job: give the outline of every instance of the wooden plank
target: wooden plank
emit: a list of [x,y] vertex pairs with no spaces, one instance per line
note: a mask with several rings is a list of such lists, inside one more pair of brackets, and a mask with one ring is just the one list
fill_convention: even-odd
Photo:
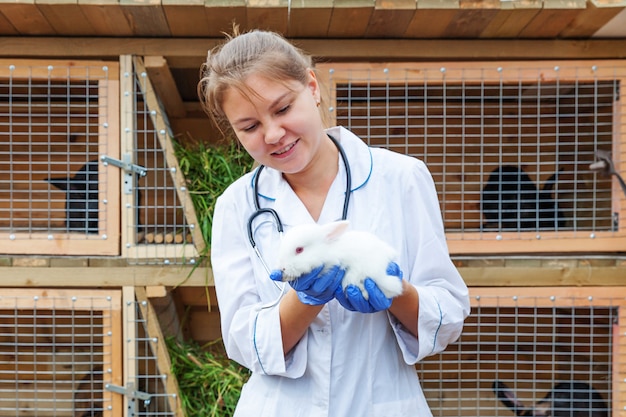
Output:
[[534,19],[541,9],[542,5],[542,0],[522,0],[520,1],[502,3],[498,12],[488,24],[480,35],[481,38],[516,38],[523,29]]
[[333,5],[333,0],[296,0],[291,2],[290,17],[286,36],[294,38],[321,37],[327,36],[328,30],[328,25],[332,15]]
[[597,39],[606,38],[608,39],[613,38],[622,38],[623,29],[626,25],[626,7],[615,16],[615,17],[596,32],[594,33],[592,37]]
[[132,36],[134,33],[126,15],[122,10],[117,0],[78,0],[78,4],[82,11],[85,17],[89,22],[93,29],[92,36],[108,36],[112,33],[119,37],[128,36]]
[[376,0],[375,7],[371,16],[365,33],[365,37],[378,38],[402,38],[411,22],[416,9],[416,0]]
[[[623,284],[623,277],[626,272],[626,265],[607,267],[564,266],[556,265],[551,267],[545,266],[515,266],[502,264],[504,266],[456,266],[468,286],[478,287],[487,286],[498,286],[502,287],[513,286],[519,286],[536,288],[547,286],[574,286],[578,287],[595,286],[618,286]],[[531,261],[533,256],[528,255]]]
[[[199,224],[193,203],[186,187],[186,181],[178,165],[178,161],[174,153],[171,134],[171,129],[163,118],[162,111],[150,80],[147,76],[142,84],[144,99],[151,115],[154,128],[158,133],[158,138],[173,180],[179,198],[182,203],[185,216],[189,225],[195,226],[191,230],[195,247],[200,254],[203,250],[205,243],[200,230]],[[140,59],[136,58],[134,60],[135,71],[140,74],[146,71],[143,63]]]
[[246,27],[275,31],[279,33],[287,33],[288,27],[289,0],[249,0],[247,4],[246,17]]
[[[225,34],[233,34],[233,25],[239,25],[241,31],[247,30],[247,5],[246,0],[205,0],[205,12],[207,20],[207,27],[209,30],[209,35],[218,38],[220,42],[224,39]],[[205,43],[205,49],[209,49],[213,46],[209,43]],[[203,56],[203,60],[206,59],[206,50]]]
[[544,0],[544,4],[542,9],[530,23],[520,32],[519,36],[525,38],[555,38],[581,13],[586,9],[586,0]]
[[164,37],[171,36],[166,16],[159,0],[120,0],[119,4],[129,23],[132,29],[134,36],[156,36]]
[[361,37],[365,31],[369,20],[374,8],[374,2],[366,0],[335,0],[328,28],[328,36],[339,38]]
[[161,56],[146,56],[144,59],[145,68],[155,90],[155,92],[159,98],[169,118],[180,118],[186,116],[186,110],[182,99],[180,95],[173,76],[170,70],[166,59]]
[[188,326],[192,339],[201,344],[216,340],[221,337],[221,329],[219,312],[216,308],[214,311],[209,312],[205,309],[192,309],[189,315]]
[[450,22],[441,35],[441,37],[448,38],[478,38],[485,29],[497,15],[499,11],[499,2],[489,1],[479,1],[477,5],[475,1],[460,0],[460,8]]
[[[353,39],[297,39],[299,46],[316,57],[322,57],[327,60],[415,60],[419,59],[428,60],[487,60],[500,59],[504,60],[543,59],[626,59],[626,43],[620,39],[578,40],[459,40],[373,39],[369,40]],[[126,37],[114,38],[61,37],[59,38],[0,37],[0,56],[16,59],[39,55],[54,58],[64,58],[68,56],[103,59],[107,58],[116,60],[123,54],[166,56],[168,62],[177,63],[171,68],[180,68],[190,64],[192,68],[198,68],[197,63],[206,60],[207,50],[221,43],[224,39],[223,34],[215,39],[180,39],[130,38]]]
[[523,306],[534,307],[540,307],[577,306],[586,307],[590,305],[601,306],[626,308],[626,287],[622,286],[614,287],[548,287],[542,288],[540,294],[535,289],[527,287],[510,288],[492,287],[470,288],[470,298],[472,305],[489,305],[489,299],[497,300],[497,307],[519,307]]
[[39,9],[34,3],[34,0],[28,2],[18,3],[14,3],[4,0],[0,4],[0,11],[12,25],[19,34],[36,35],[47,35],[55,33],[53,28]]
[[570,38],[590,37],[604,26],[622,11],[625,10],[626,2],[622,1],[611,3],[603,1],[588,1],[586,9],[580,13],[576,15],[569,25],[558,35],[562,38]]
[[[138,317],[136,305],[135,288],[127,285],[122,287],[122,304],[124,308],[122,311],[122,329],[124,340],[122,351],[123,382],[119,386],[124,386],[129,382],[133,382],[137,380],[138,372],[138,361],[132,359],[137,357],[137,323]],[[120,397],[123,404],[123,410],[129,410],[134,409],[131,402],[135,400],[126,395],[116,395],[116,397]]]
[[[103,381],[104,385],[108,382],[118,386],[124,386],[124,365],[122,365],[125,361],[123,345],[128,344],[123,342],[125,333],[123,331],[124,328],[123,321],[124,316],[122,308],[110,311],[110,317],[104,317],[104,324],[109,323],[111,332],[105,335],[104,340],[109,342],[109,350],[106,350],[103,363],[110,365],[110,368],[103,368]],[[107,391],[103,395],[103,400],[110,402],[111,408],[104,411],[103,417],[113,417],[123,415],[123,409],[124,401],[119,395],[115,395],[111,392]],[[114,296],[122,302],[123,294],[123,290],[118,290]],[[107,357],[110,353],[110,362]]]
[[176,377],[172,372],[172,367],[165,339],[160,327],[157,315],[147,295],[144,287],[136,287],[135,290],[137,301],[141,311],[144,322],[145,322],[147,335],[153,351],[157,358],[158,374],[166,376],[164,382],[170,411],[177,417],[185,417],[180,394]]
[[[120,72],[119,76],[120,82],[120,109],[118,151],[116,158],[121,159],[121,155],[134,155],[135,137],[135,126],[134,83],[133,60],[130,55],[122,55],[120,58]],[[135,240],[132,231],[139,222],[137,218],[137,210],[121,210],[120,226],[123,233],[122,237],[121,254],[123,258],[129,258],[129,250]],[[137,207],[137,202],[135,200],[136,193],[129,194],[125,193],[121,193],[120,204],[124,207]],[[119,189],[123,190],[126,176],[119,172],[118,184],[120,184]],[[133,161],[133,163],[139,163],[139,161]]]
[[443,33],[450,24],[459,9],[459,0],[446,1],[430,0],[418,0],[416,10],[405,32],[404,36],[407,38],[433,39],[442,37]]
[[162,0],[162,7],[166,17],[170,31],[172,36],[177,37],[188,37],[211,36],[211,31],[206,18],[205,11],[209,12],[204,5],[204,0]]
[[84,267],[80,266],[60,267],[14,267],[0,267],[0,286],[5,288],[14,287],[63,287],[67,286],[83,288],[90,287],[119,287],[129,283],[140,285],[191,286],[199,286],[212,285],[213,279],[211,268],[199,267],[192,271],[191,266],[177,267],[173,266],[157,267],[146,266],[138,267]]
[[[18,35],[19,33],[6,16],[0,12],[0,36],[13,35]],[[0,9],[1,11],[1,7],[0,5]]]
[[[98,116],[98,123],[99,136],[98,147],[99,155],[119,156],[120,148],[120,123],[119,119],[120,111],[120,66],[117,62],[116,65],[107,65],[107,71],[110,75],[111,79],[105,79],[99,82],[99,96],[102,102],[101,108],[106,109],[106,114],[101,110]],[[120,170],[112,167],[106,167],[99,163],[99,178],[106,178],[106,184],[112,185],[106,187],[106,209],[102,206],[102,210],[113,215],[107,216],[105,235],[108,242],[110,250],[119,254],[119,242],[121,241],[120,216],[116,215],[121,209],[121,201],[120,191],[122,187]],[[103,206],[102,202],[98,203]]]
[[90,22],[83,13],[81,7],[77,4],[77,0],[35,0],[35,4],[55,31],[56,35],[61,36],[88,36],[94,33],[94,29],[91,25]]

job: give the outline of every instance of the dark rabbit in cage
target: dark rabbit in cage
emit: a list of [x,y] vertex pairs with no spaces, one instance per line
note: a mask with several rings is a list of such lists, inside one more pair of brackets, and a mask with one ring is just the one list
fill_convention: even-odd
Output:
[[539,417],[608,417],[609,410],[605,401],[599,393],[592,387],[588,384],[583,382],[561,382],[555,385],[551,391],[541,400],[535,403],[532,407],[524,405],[507,385],[500,381],[494,381],[492,388],[498,399],[518,416]]
[[86,162],[72,177],[60,177],[48,178],[45,180],[55,187],[66,192],[66,226],[68,232],[94,233],[98,233],[98,160]]
[[558,172],[551,175],[545,183],[543,189],[539,189],[525,172],[517,166],[503,165],[492,171],[484,188],[481,195],[481,210],[486,220],[482,227],[488,229],[492,228],[502,230],[551,229],[561,228],[565,226],[565,222],[563,214],[558,208],[557,202],[553,195],[558,177]]
[[[98,199],[99,184],[98,175],[98,169],[99,163],[96,159],[85,164],[78,170],[74,176],[68,177],[63,177],[47,178],[46,181],[57,188],[66,192],[66,227],[68,232],[94,233],[98,233],[98,222],[99,218]],[[142,194],[138,187],[135,187],[137,201],[136,214],[137,230],[139,231],[141,226],[140,215],[140,210]],[[141,175],[137,175],[138,180]]]

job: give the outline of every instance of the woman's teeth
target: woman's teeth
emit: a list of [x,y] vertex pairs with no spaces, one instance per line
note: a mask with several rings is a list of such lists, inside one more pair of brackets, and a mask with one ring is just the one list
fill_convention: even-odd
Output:
[[279,155],[283,154],[287,152],[295,146],[295,143],[293,143],[291,144],[279,151],[275,152],[278,156]]

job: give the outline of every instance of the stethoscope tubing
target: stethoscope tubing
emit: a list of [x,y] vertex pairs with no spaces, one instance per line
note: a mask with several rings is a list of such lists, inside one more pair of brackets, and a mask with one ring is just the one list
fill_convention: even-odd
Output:
[[[266,270],[270,272],[268,267],[265,263],[258,249],[253,235],[254,235],[252,228],[254,219],[260,215],[265,213],[271,215],[274,219],[278,232],[282,235],[284,228],[281,220],[276,210],[269,208],[261,208],[259,199],[258,188],[260,175],[265,166],[261,164],[257,169],[253,183],[252,191],[255,210],[249,217],[247,225],[247,230],[249,241]],[[351,182],[352,182],[350,166],[347,157],[343,148],[337,140],[333,136],[327,135],[336,146],[344,164],[346,175],[346,186],[342,211],[342,221],[347,219],[349,205],[351,194]]]

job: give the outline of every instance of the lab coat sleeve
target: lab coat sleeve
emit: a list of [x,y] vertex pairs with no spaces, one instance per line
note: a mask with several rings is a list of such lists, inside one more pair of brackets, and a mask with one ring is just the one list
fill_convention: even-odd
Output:
[[[302,376],[306,367],[307,343],[306,336],[285,356],[283,351],[277,292],[269,277],[265,281],[255,278],[253,262],[250,257],[252,253],[246,231],[246,221],[250,215],[241,211],[242,201],[237,204],[236,195],[231,189],[218,199],[214,213],[212,229],[211,261],[220,313],[222,336],[228,356],[253,372],[270,375],[278,375],[293,378]],[[243,194],[244,189],[234,190]]]
[[390,314],[390,319],[405,361],[413,365],[425,357],[441,352],[451,343],[457,340],[462,331],[463,324],[470,312],[468,288],[450,258],[445,238],[441,213],[433,180],[425,165],[416,159],[416,165],[412,168],[413,175],[408,175],[402,202],[404,209],[397,215],[404,220],[406,247],[407,270],[404,275],[419,293],[418,334],[417,339]]

